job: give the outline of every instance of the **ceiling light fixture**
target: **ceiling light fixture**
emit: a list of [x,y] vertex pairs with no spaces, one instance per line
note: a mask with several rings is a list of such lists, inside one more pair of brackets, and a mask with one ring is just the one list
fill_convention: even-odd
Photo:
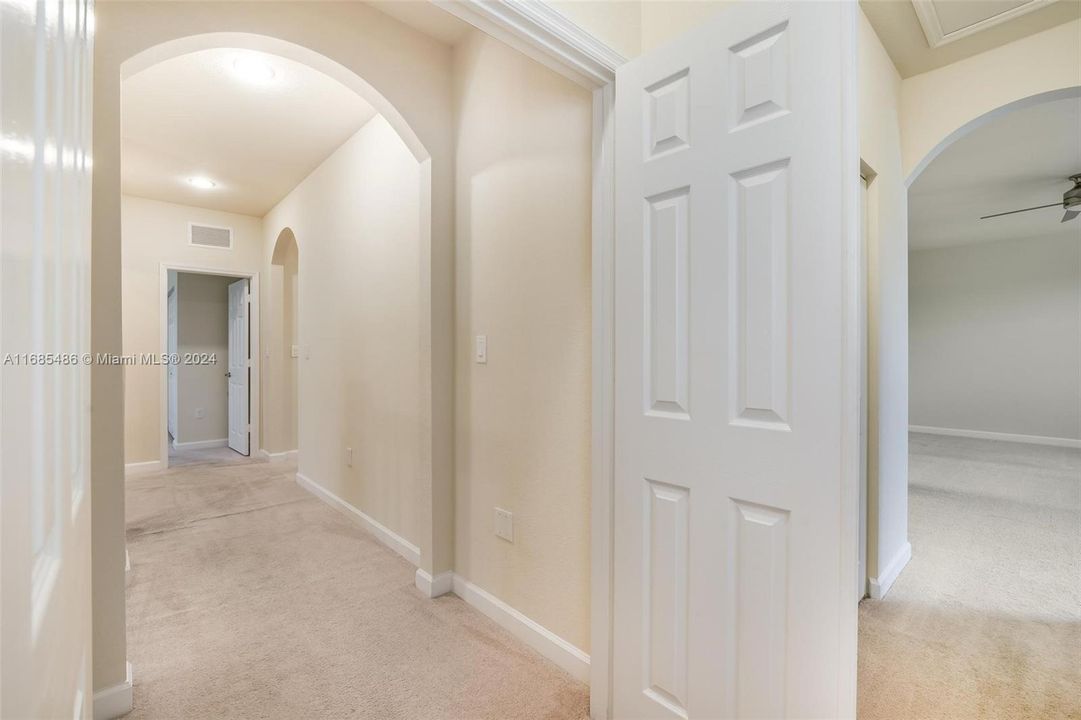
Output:
[[241,55],[235,58],[232,65],[234,74],[241,79],[252,84],[262,85],[270,82],[275,78],[276,74],[273,68],[255,53]]
[[196,177],[188,178],[188,183],[196,188],[206,190],[212,189],[216,187],[217,183],[206,177]]

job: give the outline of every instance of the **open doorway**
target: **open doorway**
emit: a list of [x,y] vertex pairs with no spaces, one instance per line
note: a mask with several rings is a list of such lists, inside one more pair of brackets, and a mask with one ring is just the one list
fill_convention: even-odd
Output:
[[250,339],[251,306],[250,277],[205,273],[167,269],[166,312],[166,428],[169,466],[247,458],[250,454],[250,378],[253,362]]
[[1072,717],[1077,713],[1076,672],[1081,655],[1081,587],[1077,583],[1076,560],[1081,550],[1081,360],[1081,220],[1071,199],[1081,165],[1081,100],[1076,93],[996,111],[972,124],[927,164],[908,187],[909,432],[907,514],[911,559],[883,600],[861,606],[861,718],[914,717]]

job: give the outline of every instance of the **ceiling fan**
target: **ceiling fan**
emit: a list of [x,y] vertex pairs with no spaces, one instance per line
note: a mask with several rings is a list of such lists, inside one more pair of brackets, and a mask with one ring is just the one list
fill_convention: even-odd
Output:
[[1062,201],[1050,204],[1005,212],[982,216],[981,220],[1046,208],[1061,206],[1066,210],[1060,222],[1065,222],[1072,220],[1081,215],[1081,174],[1069,176],[1069,181],[1073,182],[1073,187],[1064,193]]

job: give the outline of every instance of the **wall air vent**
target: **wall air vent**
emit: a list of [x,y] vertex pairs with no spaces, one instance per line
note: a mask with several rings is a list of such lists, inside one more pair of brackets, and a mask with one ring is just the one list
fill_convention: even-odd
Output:
[[228,228],[189,223],[189,245],[220,249],[232,249],[232,229]]

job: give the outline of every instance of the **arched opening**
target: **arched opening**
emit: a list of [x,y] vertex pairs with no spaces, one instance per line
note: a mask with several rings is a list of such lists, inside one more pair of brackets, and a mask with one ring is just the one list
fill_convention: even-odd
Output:
[[[391,497],[388,508],[409,515],[409,542],[401,547],[419,570],[429,577],[451,566],[450,453],[452,365],[451,203],[452,199],[450,97],[429,90],[444,81],[442,68],[425,57],[404,82],[399,67],[417,56],[418,46],[394,31],[371,29],[353,16],[375,13],[361,6],[328,7],[326,17],[348,16],[337,33],[312,23],[303,8],[284,7],[281,13],[255,13],[241,7],[210,17],[180,6],[156,9],[153,22],[103,22],[111,8],[99,13],[99,40],[111,50],[96,66],[95,113],[95,176],[93,206],[94,314],[93,347],[120,355],[139,331],[155,328],[152,319],[135,333],[123,318],[127,290],[168,285],[147,277],[134,281],[124,280],[122,237],[131,237],[121,182],[121,84],[165,62],[204,50],[229,49],[265,53],[305,65],[353,91],[374,108],[386,146],[394,146],[397,162],[408,158],[410,168],[393,187],[408,203],[372,200],[374,207],[394,207],[398,226],[412,228],[411,255],[396,270],[412,281],[400,284],[401,294],[407,294],[412,322],[400,324],[399,332],[409,332],[409,355],[400,354],[395,369],[408,378],[388,388],[408,388],[416,398],[401,405],[410,412],[412,431],[400,434],[395,449],[410,480],[408,497]],[[95,367],[92,380],[98,431],[93,436],[95,587],[95,684],[104,687],[123,683],[127,658],[124,588],[125,530],[125,432],[106,432],[103,428],[142,422],[144,416],[130,412],[131,400],[143,395],[156,396],[158,410],[167,407],[168,384],[164,372],[158,380],[159,393],[149,386],[125,395],[125,373],[118,367]],[[341,409],[341,387],[358,390],[344,378],[318,371],[310,375],[326,380],[320,398],[339,406],[329,415],[348,432],[332,433],[313,425],[313,438],[335,440],[304,455],[338,475],[362,463],[341,462],[351,445],[346,433],[359,433],[373,426],[354,422]],[[286,224],[299,236],[325,238],[301,218],[256,231],[261,247],[251,286],[256,303],[268,297],[265,280],[277,266],[273,261],[278,232]],[[259,391],[265,383],[260,366],[267,352],[258,321],[253,324],[250,414],[252,450],[257,453],[265,439],[273,444]],[[327,288],[326,277],[340,270],[338,288],[347,283],[351,258],[321,262],[307,250],[304,264],[318,274],[315,286]],[[157,463],[168,457],[165,414],[150,411],[145,429],[162,441]],[[304,353],[316,361],[326,357],[326,333],[313,333]],[[356,504],[385,498],[378,490],[371,495],[346,499]],[[331,318],[349,303],[338,301],[323,308]],[[296,447],[304,446],[298,398]],[[303,284],[298,261],[295,291]],[[305,389],[302,371],[293,387]],[[167,277],[167,261],[160,261],[161,277]],[[165,307],[165,300],[151,301],[152,308]],[[309,327],[294,316],[294,328]],[[310,220],[319,213],[299,213]],[[356,42],[358,32],[369,41]],[[324,481],[317,470],[310,477]]]
[[272,251],[268,290],[270,302],[268,346],[270,350],[270,360],[265,374],[263,420],[266,435],[265,448],[273,455],[296,452],[298,448],[299,395],[297,366],[300,358],[299,305],[299,250],[294,232],[286,226],[278,235]]
[[[1020,97],[988,111],[982,110],[928,145],[931,149],[913,165],[904,184],[907,218],[903,262],[881,266],[881,281],[906,288],[904,313],[892,314],[888,333],[905,353],[877,360],[906,370],[893,376],[906,385],[905,422],[882,423],[881,444],[904,448],[908,463],[906,481],[878,499],[877,513],[906,522],[912,560],[899,565],[887,602],[861,605],[861,650],[870,678],[888,666],[888,680],[872,680],[868,717],[888,716],[901,687],[969,687],[985,681],[1000,689],[1017,687],[1018,677],[1058,678],[1073,641],[1062,629],[1077,622],[1076,605],[1063,589],[1070,581],[1067,557],[1077,554],[1076,544],[1062,530],[1078,518],[1077,495],[1063,495],[1081,471],[1081,396],[1076,369],[1081,360],[1081,316],[1076,298],[1081,282],[1081,220],[1064,211],[1064,193],[1073,185],[1068,176],[1081,173],[1081,87],[1065,87]],[[909,641],[927,627],[935,627],[942,654],[913,650]],[[1063,701],[1070,691],[1052,679],[1037,693],[1046,708]],[[1011,696],[1003,705],[1013,715],[1033,712],[1025,699]],[[961,701],[952,712],[969,715],[973,706]],[[980,648],[994,637],[995,654]],[[1063,521],[1034,521],[1037,516]]]

